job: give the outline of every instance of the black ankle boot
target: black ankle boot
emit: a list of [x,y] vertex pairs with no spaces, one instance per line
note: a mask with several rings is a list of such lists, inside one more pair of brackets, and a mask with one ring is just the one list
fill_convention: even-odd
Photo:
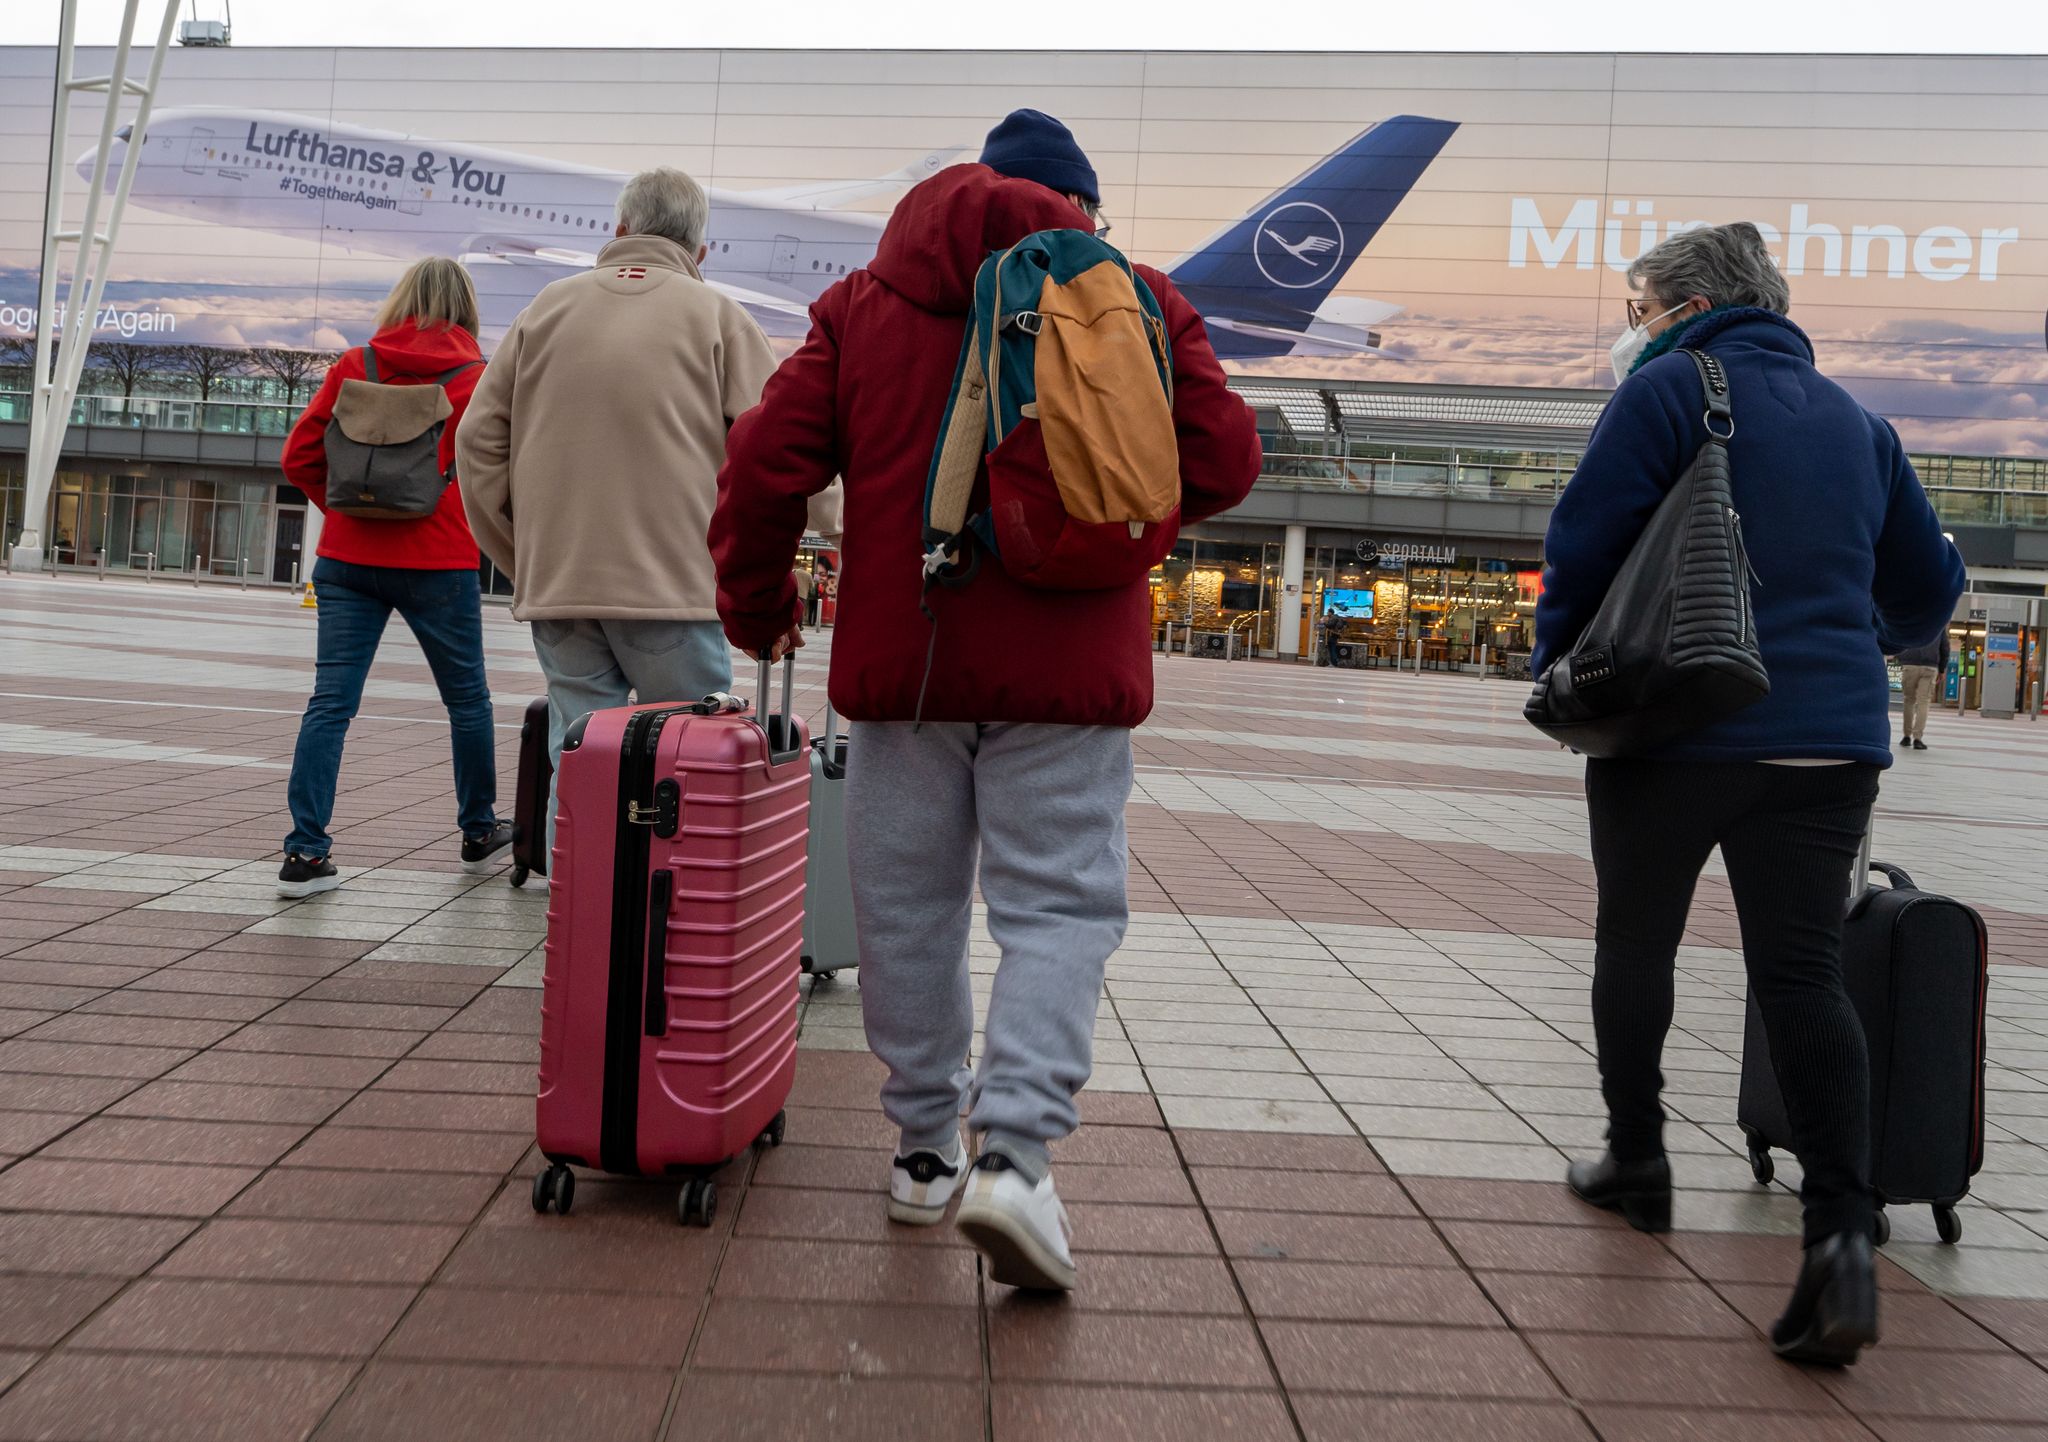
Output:
[[1572,1162],[1568,1171],[1568,1185],[1581,1199],[1593,1205],[1620,1213],[1635,1229],[1650,1233],[1667,1233],[1671,1227],[1672,1182],[1668,1158],[1662,1157],[1636,1162],[1619,1162],[1610,1150],[1597,1160]]
[[1872,1239],[1868,1232],[1840,1232],[1806,1248],[1801,1270],[1788,1306],[1771,1330],[1773,1351],[1789,1360],[1836,1366],[1853,1366],[1861,1349],[1878,1341],[1877,1300]]

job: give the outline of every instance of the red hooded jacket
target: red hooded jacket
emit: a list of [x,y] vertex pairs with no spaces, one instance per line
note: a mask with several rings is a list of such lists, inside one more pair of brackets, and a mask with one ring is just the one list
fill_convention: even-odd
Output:
[[[480,555],[465,518],[458,485],[448,484],[434,513],[416,520],[359,519],[326,511],[327,463],[323,440],[343,380],[367,378],[360,346],[340,355],[286,440],[281,459],[284,475],[326,514],[316,554],[347,563],[424,570],[477,570]],[[467,362],[481,361],[477,340],[459,327],[421,329],[410,317],[378,333],[371,339],[383,383],[420,384]],[[452,410],[440,437],[439,459],[444,474],[454,465],[454,439],[468,402],[485,369],[478,363],[445,383]]]
[[[843,476],[845,500],[830,695],[839,712],[854,720],[913,720],[934,631],[920,611],[924,489],[964,334],[973,278],[985,257],[1040,229],[1086,227],[1087,219],[1055,191],[972,164],[946,169],[907,192],[889,221],[872,264],[835,285],[811,308],[812,330],[731,432],[709,539],[719,578],[717,605],[729,639],[756,654],[788,631],[797,605],[791,562],[805,526],[806,498]],[[927,720],[1137,726],[1151,710],[1153,690],[1150,596],[1145,580],[1103,591],[1055,591],[1023,587],[988,560],[964,587],[931,589],[937,639],[921,715]],[[1252,413],[1228,388],[1200,317],[1161,273],[1139,266],[1164,311],[1171,342],[1184,523],[1195,522],[1240,503],[1259,474],[1261,453]]]

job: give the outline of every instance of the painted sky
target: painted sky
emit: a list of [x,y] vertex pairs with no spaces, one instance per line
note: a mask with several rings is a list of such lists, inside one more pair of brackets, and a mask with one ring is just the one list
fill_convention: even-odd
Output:
[[[1813,336],[1822,366],[1896,423],[1915,448],[2048,455],[2048,59],[1962,58],[898,53],[239,49],[172,51],[161,102],[274,110],[617,171],[668,162],[730,190],[879,177],[934,149],[975,144],[997,114],[1026,103],[1066,118],[1096,161],[1116,242],[1140,260],[1167,265],[1379,118],[1407,112],[1457,121],[1459,130],[1341,283],[1338,294],[1398,304],[1378,353],[1359,359],[1261,362],[1264,371],[1496,385],[1603,386],[1627,288],[1616,268],[1675,222],[1753,219],[1779,232],[1798,319]],[[124,228],[112,302],[176,313],[179,340],[336,345],[353,341],[401,262],[357,253],[321,234],[277,235],[132,208]],[[42,208],[50,50],[0,47],[0,319],[26,299]],[[84,119],[75,117],[70,156],[93,143]]]

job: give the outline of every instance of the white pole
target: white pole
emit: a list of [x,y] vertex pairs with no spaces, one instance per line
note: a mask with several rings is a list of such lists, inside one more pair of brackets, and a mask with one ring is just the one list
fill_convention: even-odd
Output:
[[[46,202],[37,317],[37,333],[23,532],[9,559],[10,569],[40,570],[43,562],[41,527],[115,245],[138,161],[157,83],[176,21],[177,0],[167,0],[145,83],[128,79],[139,0],[127,0],[110,75],[81,80],[74,75],[77,0],[61,0],[59,41],[46,184]],[[104,91],[106,98],[84,218],[76,232],[63,228],[63,205],[71,94],[78,91]],[[103,232],[98,224],[121,105],[130,94],[140,98]],[[61,314],[55,308],[59,245],[68,241],[76,245],[73,271]]]
[[1300,637],[1304,590],[1306,535],[1306,525],[1287,525],[1284,534],[1280,593],[1277,598],[1275,650],[1277,655],[1288,658],[1300,655]]

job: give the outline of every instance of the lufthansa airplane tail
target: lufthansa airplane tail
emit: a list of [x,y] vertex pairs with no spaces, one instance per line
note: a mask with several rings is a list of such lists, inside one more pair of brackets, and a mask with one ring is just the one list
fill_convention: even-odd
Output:
[[1219,357],[1245,359],[1293,354],[1354,355],[1379,344],[1371,325],[1398,312],[1398,305],[1329,294],[1459,128],[1455,122],[1401,114],[1371,126],[1170,269],[1171,280],[1206,318]]

